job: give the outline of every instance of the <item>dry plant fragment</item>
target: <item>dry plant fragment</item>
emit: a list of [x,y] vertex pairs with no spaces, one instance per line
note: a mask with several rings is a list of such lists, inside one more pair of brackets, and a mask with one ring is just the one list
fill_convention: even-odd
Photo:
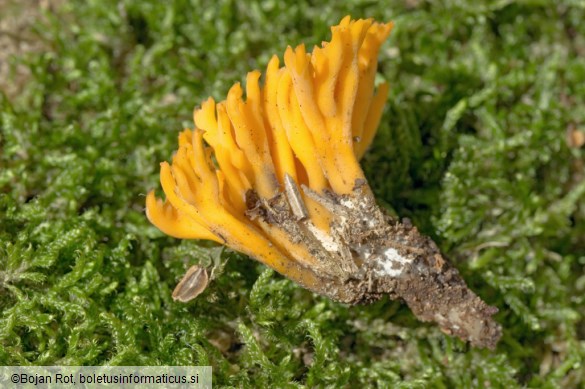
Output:
[[175,288],[172,294],[172,298],[176,301],[187,302],[195,298],[205,290],[209,282],[209,277],[206,269],[197,265],[192,265]]
[[420,320],[436,322],[443,331],[480,346],[493,348],[501,335],[501,327],[490,317],[498,310],[487,305],[468,288],[455,269],[447,263],[432,240],[421,235],[416,228],[388,218],[377,205],[358,162],[374,138],[388,92],[388,85],[384,83],[375,88],[378,50],[392,29],[392,23],[382,24],[370,20],[351,20],[348,16],[332,29],[332,39],[308,53],[303,45],[286,49],[283,68],[275,55],[268,64],[262,87],[258,70],[249,73],[246,80],[246,99],[241,84],[235,84],[221,103],[208,98],[194,114],[195,128],[179,134],[179,147],[171,163],[162,162],[160,177],[167,201],[156,199],[152,191],[147,198],[147,217],[162,231],[174,237],[186,239],[210,239],[247,254],[307,288],[341,302],[355,304],[375,301],[385,294],[404,300]]

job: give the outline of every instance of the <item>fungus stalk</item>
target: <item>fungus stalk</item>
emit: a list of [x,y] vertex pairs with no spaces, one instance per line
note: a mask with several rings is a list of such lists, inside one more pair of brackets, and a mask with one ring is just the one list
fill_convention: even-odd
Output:
[[487,305],[467,287],[455,268],[448,264],[432,240],[421,235],[414,226],[391,219],[378,207],[359,164],[361,158],[374,138],[388,93],[388,85],[384,83],[375,88],[378,51],[392,29],[392,24],[346,18],[332,28],[332,39],[308,53],[303,45],[286,49],[282,68],[276,55],[269,61],[261,87],[259,71],[247,74],[244,100],[242,87],[236,83],[229,91],[226,100],[216,103],[211,97],[194,112],[195,129],[179,134],[179,147],[171,163],[162,162],[160,177],[166,200],[156,199],[152,191],[147,197],[147,217],[164,233],[181,239],[210,239],[254,258],[310,290],[344,303],[353,304],[373,302],[386,294],[405,301],[420,320],[436,322],[443,331],[480,346],[493,348],[500,336],[500,328],[491,317],[498,310]]

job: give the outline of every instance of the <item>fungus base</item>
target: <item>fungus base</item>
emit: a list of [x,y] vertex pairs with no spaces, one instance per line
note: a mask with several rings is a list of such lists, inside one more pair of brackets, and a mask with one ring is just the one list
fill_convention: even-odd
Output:
[[[401,223],[387,216],[376,204],[369,188],[364,182],[357,182],[352,194],[339,196],[331,192],[320,195],[305,187],[301,188],[305,195],[317,201],[334,215],[331,227],[331,236],[325,237],[311,228],[308,220],[301,218],[294,212],[294,208],[283,193],[266,202],[251,191],[247,196],[248,216],[253,220],[260,220],[288,232],[292,241],[304,244],[319,261],[320,266],[302,269],[299,273],[309,273],[320,282],[308,284],[301,279],[297,281],[315,292],[344,303],[353,304],[370,303],[376,301],[386,294],[393,298],[405,301],[417,318],[424,321],[437,323],[444,333],[456,336],[476,346],[494,348],[501,335],[501,328],[491,317],[499,310],[488,305],[468,288],[456,269],[447,262],[431,239],[420,234],[418,230],[408,222]],[[334,250],[338,253],[334,259],[331,255]]]

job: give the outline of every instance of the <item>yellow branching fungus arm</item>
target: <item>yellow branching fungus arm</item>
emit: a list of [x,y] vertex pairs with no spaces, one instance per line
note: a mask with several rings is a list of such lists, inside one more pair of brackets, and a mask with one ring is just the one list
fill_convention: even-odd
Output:
[[264,118],[266,123],[266,127],[270,129],[269,145],[272,157],[279,182],[282,185],[287,174],[297,181],[297,177],[294,153],[287,139],[286,131],[283,125],[281,117],[279,113],[277,99],[279,84],[285,70],[279,67],[279,61],[277,56],[273,56],[269,62],[267,67],[263,92],[263,98],[264,104],[263,108],[265,113]]
[[389,86],[387,83],[383,83],[379,86],[377,94],[373,97],[369,107],[368,114],[363,124],[363,129],[360,136],[359,134],[360,142],[356,143],[354,147],[357,159],[361,159],[374,139],[375,134],[382,116],[383,110],[389,91]]
[[146,204],[147,208],[147,218],[163,232],[176,238],[187,239],[202,239],[213,240],[221,244],[221,240],[212,233],[209,230],[186,215],[180,212],[171,204],[167,201],[163,203],[161,199],[156,199],[153,190],[147,196]]

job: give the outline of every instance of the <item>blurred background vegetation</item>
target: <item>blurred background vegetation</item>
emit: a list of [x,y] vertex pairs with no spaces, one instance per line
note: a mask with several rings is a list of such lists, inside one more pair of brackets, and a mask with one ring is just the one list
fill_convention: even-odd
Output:
[[[474,387],[585,387],[585,22],[585,4],[578,0],[559,2],[532,0],[350,1],[321,4],[312,1],[148,0],[27,1],[0,0],[0,365],[212,365],[217,387]],[[315,296],[246,257],[206,242],[173,240],[159,232],[144,217],[145,192],[158,186],[158,163],[171,157],[179,130],[191,126],[192,109],[209,95],[222,100],[232,83],[243,80],[247,71],[265,67],[270,56],[300,42],[311,46],[329,38],[329,27],[346,15],[395,21],[395,29],[380,53],[379,77],[393,86],[376,142],[362,164],[380,203],[433,237],[481,297],[501,310],[496,316],[505,333],[496,351],[475,349],[440,332],[436,327],[416,321],[405,305],[385,299],[370,306],[349,307]],[[189,304],[174,303],[169,296],[190,264],[222,264],[207,292]]]

